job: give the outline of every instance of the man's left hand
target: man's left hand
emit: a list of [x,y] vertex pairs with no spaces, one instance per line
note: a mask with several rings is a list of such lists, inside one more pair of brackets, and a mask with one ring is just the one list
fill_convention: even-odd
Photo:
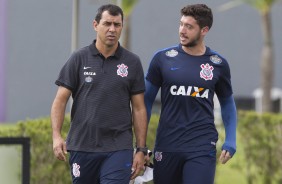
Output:
[[224,164],[233,157],[231,155],[228,151],[224,150],[222,150],[221,154],[219,158],[219,161],[223,164]]

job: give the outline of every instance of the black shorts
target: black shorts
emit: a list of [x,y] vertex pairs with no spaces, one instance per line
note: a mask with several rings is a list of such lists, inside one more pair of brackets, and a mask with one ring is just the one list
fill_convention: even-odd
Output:
[[213,184],[214,180],[216,165],[216,148],[208,151],[189,153],[190,152],[162,152],[154,151],[154,184]]
[[123,151],[109,152],[96,153],[86,152],[82,152],[70,151],[70,156],[69,163],[71,168],[71,172],[72,180],[73,184],[110,184],[108,183],[122,184],[129,183],[131,175],[131,169],[133,158],[133,150],[121,150]]

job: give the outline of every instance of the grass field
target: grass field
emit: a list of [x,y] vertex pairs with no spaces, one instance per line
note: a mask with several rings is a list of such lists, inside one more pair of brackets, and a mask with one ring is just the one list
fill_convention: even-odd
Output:
[[217,166],[216,177],[215,184],[227,184],[225,183],[232,184],[247,184],[245,174],[241,172],[237,169],[232,168],[232,163],[228,163],[231,165],[226,164],[224,165],[220,164]]

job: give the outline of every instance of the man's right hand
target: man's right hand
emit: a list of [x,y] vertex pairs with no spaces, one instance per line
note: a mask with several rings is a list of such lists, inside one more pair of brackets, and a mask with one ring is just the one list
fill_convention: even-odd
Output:
[[66,144],[63,138],[62,140],[62,137],[59,137],[57,138],[53,138],[53,150],[54,154],[56,157],[58,159],[62,161],[66,161],[67,150],[66,149]]

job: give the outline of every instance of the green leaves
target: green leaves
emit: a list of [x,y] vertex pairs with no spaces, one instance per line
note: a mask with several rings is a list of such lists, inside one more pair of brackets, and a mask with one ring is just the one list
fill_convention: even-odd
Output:
[[121,0],[121,4],[122,6],[121,8],[123,9],[124,13],[125,16],[129,16],[131,13],[134,7],[138,1],[139,0]]
[[[282,155],[282,118],[281,114],[272,114],[270,113],[258,114],[255,112],[245,112],[241,111],[239,114],[238,130],[243,144],[238,146],[244,148],[245,160],[247,163],[248,167],[255,168],[255,172],[251,175],[256,175],[263,178],[265,184],[271,183],[271,181],[279,180],[281,179],[281,175],[282,161],[281,163]],[[258,170],[259,175],[255,174]],[[252,182],[256,183],[255,181]]]
[[250,5],[256,9],[263,13],[264,12],[269,12],[272,6],[277,0],[244,0],[242,1]]
[[230,9],[245,3],[258,10],[259,12],[265,14],[263,13],[269,12],[272,6],[275,2],[279,1],[281,0],[233,0],[226,3],[225,3],[218,8],[222,11],[224,11]]
[[[14,124],[4,125],[0,125],[0,137],[30,137],[31,141],[31,162],[31,179],[30,183],[33,184],[62,184],[71,183],[71,179],[69,167],[68,163],[57,160],[54,156],[52,147],[52,135],[51,122],[49,117],[23,121]],[[66,116],[64,125],[63,126],[62,137],[66,137],[70,123],[70,119],[69,116]]]

